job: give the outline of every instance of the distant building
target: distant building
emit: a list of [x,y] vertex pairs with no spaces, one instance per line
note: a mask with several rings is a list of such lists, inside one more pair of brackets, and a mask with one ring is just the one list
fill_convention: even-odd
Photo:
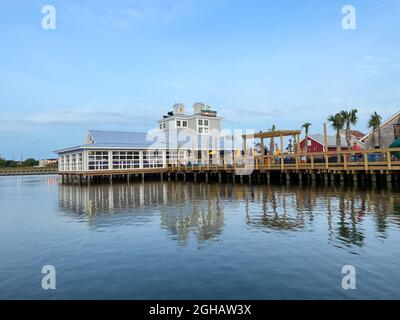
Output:
[[39,167],[54,166],[58,165],[58,159],[43,159],[39,160],[38,168]]
[[[324,135],[320,134],[317,134],[313,135],[308,135],[308,139],[304,138],[300,141],[300,150],[304,150],[305,149],[306,141],[307,139],[307,152],[324,152],[325,150],[324,139]],[[336,151],[336,136],[327,136],[328,147],[328,151]],[[341,137],[341,150],[347,150],[347,143],[345,138]]]
[[[400,111],[382,123],[381,128],[382,148],[388,148],[394,141],[400,137]],[[366,149],[374,149],[379,144],[378,132],[375,132],[375,145],[373,145],[373,131],[371,131],[360,140],[363,142]]]
[[185,115],[185,106],[181,104],[175,104],[170,112],[158,121],[158,128],[147,133],[143,132],[122,132],[90,130],[87,136],[85,144],[56,151],[59,156],[59,172],[137,169],[163,168],[172,165],[194,163],[211,164],[216,163],[221,155],[220,152],[223,147],[220,135],[222,118],[218,117],[216,112],[208,106],[197,102],[193,107],[193,115]]

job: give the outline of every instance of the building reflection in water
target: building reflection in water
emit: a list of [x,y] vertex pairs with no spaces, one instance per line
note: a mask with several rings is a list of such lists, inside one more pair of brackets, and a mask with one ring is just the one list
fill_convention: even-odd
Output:
[[363,246],[366,234],[366,225],[373,224],[374,230],[380,237],[385,238],[390,222],[398,227],[400,223],[400,195],[389,192],[374,190],[362,190],[355,188],[332,187],[316,188],[311,187],[261,186],[191,183],[169,183],[148,182],[142,183],[82,186],[59,184],[59,206],[63,214],[69,215],[76,219],[87,222],[93,228],[132,224],[144,224],[159,218],[162,227],[168,230],[173,237],[182,244],[186,244],[190,235],[194,235],[198,242],[216,240],[223,231],[224,223],[229,223],[233,217],[239,217],[249,228],[262,231],[299,232],[310,232],[319,228],[326,233],[327,241],[334,245]]

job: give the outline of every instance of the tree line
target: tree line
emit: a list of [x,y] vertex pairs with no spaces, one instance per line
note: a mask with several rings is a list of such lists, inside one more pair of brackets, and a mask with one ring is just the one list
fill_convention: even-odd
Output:
[[0,168],[4,168],[23,167],[33,167],[38,165],[39,163],[40,162],[32,158],[29,158],[24,161],[6,160],[0,157]]

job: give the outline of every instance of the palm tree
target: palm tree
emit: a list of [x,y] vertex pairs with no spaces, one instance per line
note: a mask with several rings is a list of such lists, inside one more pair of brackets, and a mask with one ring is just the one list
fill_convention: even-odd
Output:
[[[274,142],[274,138],[272,137],[270,141],[270,149],[269,151],[272,156],[274,153],[275,144]],[[269,131],[273,132],[274,131],[276,130],[276,126],[274,124],[271,129]]]
[[307,141],[308,143],[308,137],[309,129],[311,125],[311,123],[307,122],[302,125],[302,129],[306,130],[305,131],[305,140],[304,146],[303,148],[305,153],[307,150],[308,146]]
[[[340,132],[343,130],[345,122],[343,117],[341,113],[338,113],[334,115],[330,115],[327,120],[330,122],[331,127],[336,130],[336,149],[337,151],[341,151],[341,141]],[[338,162],[340,162],[340,156],[338,156]],[[328,146],[324,146],[327,148],[328,148]]]
[[352,145],[351,144],[351,126],[353,126],[357,123],[358,119],[357,112],[359,111],[356,109],[352,109],[348,111],[341,111],[340,113],[343,119],[345,127],[345,133],[348,150],[351,150]]
[[373,112],[375,113],[371,114],[368,124],[368,127],[372,129],[373,131],[371,140],[371,144],[372,148],[374,148],[376,144],[376,140],[375,135],[377,131],[378,133],[378,140],[379,148],[383,147],[382,146],[381,139],[382,141],[381,130],[381,122],[382,118],[377,112]]

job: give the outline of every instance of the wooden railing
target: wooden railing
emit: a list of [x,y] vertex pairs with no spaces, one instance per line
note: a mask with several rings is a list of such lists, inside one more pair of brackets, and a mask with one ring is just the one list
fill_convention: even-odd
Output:
[[47,167],[43,168],[31,167],[20,168],[16,167],[18,168],[0,168],[0,176],[19,175],[31,175],[50,174],[54,174],[58,173],[58,168],[56,167]]
[[75,172],[72,171],[60,172],[60,174],[69,174],[92,175],[158,173],[163,172],[200,172],[215,171],[238,172],[251,172],[252,170],[269,171],[301,171],[308,170],[327,171],[331,172],[338,171],[366,171],[378,170],[385,171],[400,171],[400,148],[389,149],[361,150],[357,151],[353,150],[306,153],[284,153],[275,155],[239,157],[235,157],[234,161],[225,159],[217,163],[189,164],[189,160],[167,165],[167,167],[155,168],[142,168],[132,169],[110,170],[85,171]]

